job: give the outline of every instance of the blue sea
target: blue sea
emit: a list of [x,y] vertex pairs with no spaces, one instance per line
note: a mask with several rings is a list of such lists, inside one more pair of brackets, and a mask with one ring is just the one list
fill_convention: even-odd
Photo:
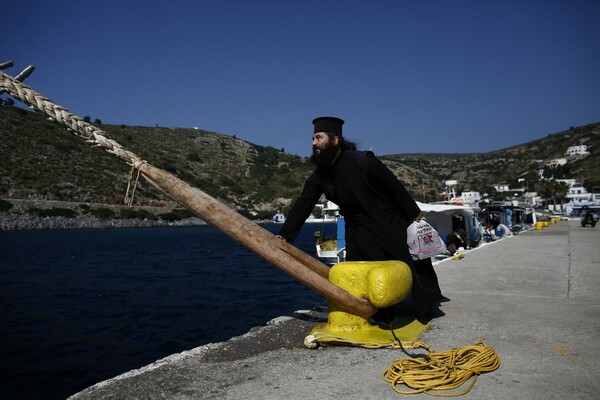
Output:
[[[153,362],[168,355],[213,342],[226,341],[276,317],[326,304],[326,300],[209,225],[188,227],[0,232],[0,399],[63,399],[98,382]],[[314,256],[314,231],[324,227],[307,224],[293,245]],[[280,226],[267,224],[264,228],[276,233]]]

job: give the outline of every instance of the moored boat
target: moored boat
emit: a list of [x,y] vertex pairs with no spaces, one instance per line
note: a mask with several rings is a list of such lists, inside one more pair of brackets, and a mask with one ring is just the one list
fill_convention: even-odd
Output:
[[285,215],[283,213],[279,212],[272,217],[272,222],[275,223],[284,223],[286,219]]
[[[471,249],[477,247],[484,241],[485,229],[479,220],[477,214],[478,208],[470,207],[461,205],[445,204],[433,204],[417,202],[422,214],[424,220],[434,227],[442,239],[446,240],[450,234],[454,234],[459,233],[465,240],[465,246],[459,251],[464,252],[467,248]],[[317,239],[315,246],[318,258],[331,265],[345,260],[344,217],[339,215],[337,218],[335,231],[328,235],[321,231],[314,232]],[[455,253],[447,253],[434,257],[438,261],[453,256]]]

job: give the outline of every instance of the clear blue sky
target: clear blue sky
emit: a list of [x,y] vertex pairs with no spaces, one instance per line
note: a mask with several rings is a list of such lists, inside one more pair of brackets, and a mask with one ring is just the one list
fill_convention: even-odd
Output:
[[243,0],[237,1],[23,0],[3,2],[0,61],[14,60],[15,66],[4,71],[14,76],[30,63],[37,69],[25,83],[76,114],[111,124],[175,127],[197,127],[237,137],[261,145],[269,145],[303,156],[310,153],[313,118],[327,114],[346,119],[344,134],[364,149],[372,148],[378,155],[423,152],[485,152],[524,143],[571,127],[600,121],[600,0],[435,1],[279,1]]

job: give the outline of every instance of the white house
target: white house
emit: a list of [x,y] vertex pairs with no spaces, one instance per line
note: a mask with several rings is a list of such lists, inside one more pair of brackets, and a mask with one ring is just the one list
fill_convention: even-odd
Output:
[[503,192],[510,191],[509,184],[495,184],[491,186],[498,192]]
[[573,204],[577,204],[585,202],[590,201],[592,196],[587,191],[583,186],[579,185],[575,185],[570,187],[568,192],[567,197]]
[[481,200],[481,196],[479,192],[475,191],[467,191],[461,193],[461,197],[465,203],[472,204],[476,204]]
[[524,194],[523,192],[523,197],[525,200],[525,202],[530,204],[535,207],[541,205],[543,199],[539,196],[537,192],[525,192]]
[[550,168],[555,168],[559,166],[565,165],[568,163],[567,162],[566,158],[556,158],[554,159],[549,160],[546,162],[546,166]]
[[576,180],[574,179],[556,179],[555,181],[560,183],[564,183],[571,188],[572,187],[576,185]]
[[577,146],[572,146],[567,149],[566,153],[568,156],[572,156],[588,154],[587,147],[586,145],[579,145]]

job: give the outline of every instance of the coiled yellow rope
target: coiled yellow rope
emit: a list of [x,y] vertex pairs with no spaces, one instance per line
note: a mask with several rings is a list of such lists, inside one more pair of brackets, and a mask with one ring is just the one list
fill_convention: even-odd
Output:
[[[391,384],[394,390],[401,394],[412,394],[423,393],[435,396],[451,397],[464,395],[470,391],[481,373],[490,372],[497,369],[500,365],[500,359],[493,348],[486,346],[484,338],[472,345],[453,349],[437,353],[433,352],[427,345],[421,342],[415,343],[419,347],[424,348],[430,353],[422,358],[411,358],[394,360],[391,366],[383,374],[383,379]],[[457,389],[470,380],[469,388],[461,392],[437,393],[433,391],[451,391]],[[400,390],[399,385],[405,385],[413,390]]]

